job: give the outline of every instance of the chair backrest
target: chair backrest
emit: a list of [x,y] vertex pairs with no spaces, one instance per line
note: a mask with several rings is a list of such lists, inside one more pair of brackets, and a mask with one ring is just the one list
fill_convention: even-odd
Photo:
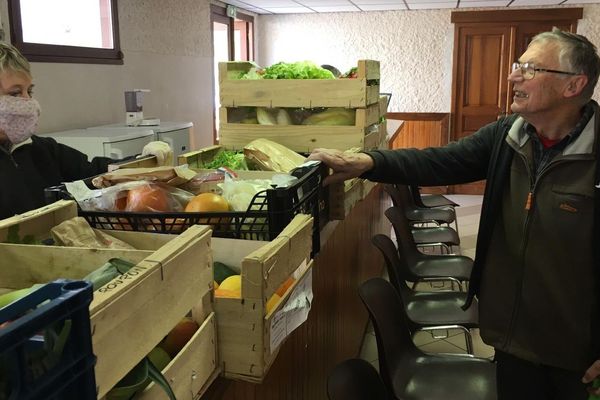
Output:
[[387,389],[375,368],[366,360],[354,358],[344,361],[336,366],[328,378],[327,383],[327,393],[330,400],[381,400],[389,398]]
[[408,325],[407,317],[404,312],[397,312],[404,309],[404,305],[399,295],[389,282],[381,278],[373,278],[363,283],[359,288],[359,295],[370,316],[375,332],[378,350],[380,376],[388,388],[393,388],[393,383],[392,371],[403,370],[402,366],[408,366],[418,357],[424,354],[417,349],[412,340]]
[[406,271],[399,258],[398,250],[390,237],[383,234],[377,234],[372,237],[372,242],[381,252],[385,260],[390,281],[394,287],[405,301],[412,291],[406,284],[406,280],[411,280],[411,276]]
[[[412,275],[412,272],[409,266],[415,264],[418,259],[422,258],[420,253],[415,244],[411,229],[411,225],[406,217],[404,208],[400,205],[398,206],[390,207],[384,213],[391,223],[396,236],[400,261],[406,268],[404,269]],[[411,279],[405,279],[411,281],[415,278]]]
[[393,205],[396,206],[404,205],[404,209],[413,209],[417,207],[407,185],[397,184],[384,184],[384,190],[389,194],[392,199]]
[[427,208],[427,207],[424,203],[421,197],[420,190],[418,185],[409,185],[408,188],[413,200],[415,205],[418,207]]

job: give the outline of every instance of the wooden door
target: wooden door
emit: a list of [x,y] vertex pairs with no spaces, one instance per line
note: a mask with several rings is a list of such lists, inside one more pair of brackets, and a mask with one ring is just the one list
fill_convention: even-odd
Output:
[[[550,30],[555,26],[572,32],[576,32],[577,22],[583,15],[583,8],[564,8],[557,9],[457,12],[452,13],[451,19],[455,26],[452,96],[450,131],[450,140],[455,141],[471,134],[485,125],[510,112],[510,106],[512,102],[512,90],[507,80],[511,65],[526,49],[530,41],[537,33]],[[449,187],[449,193],[474,194],[483,194],[485,181]]]
[[[499,115],[504,115],[507,110],[507,82],[508,70],[512,54],[514,50],[511,46],[512,28],[504,26],[486,27],[474,25],[457,27],[455,34],[455,41],[458,45],[455,52],[457,72],[455,76],[456,82],[456,91],[453,97],[454,101],[454,124],[452,140],[457,140],[470,135],[483,126],[496,120]],[[455,185],[451,192],[466,194],[479,194],[483,193],[485,181],[462,185]]]

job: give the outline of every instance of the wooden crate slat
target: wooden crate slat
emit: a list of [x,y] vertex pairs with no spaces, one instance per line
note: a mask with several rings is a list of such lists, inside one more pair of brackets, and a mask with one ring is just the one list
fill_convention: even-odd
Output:
[[364,128],[358,128],[351,126],[333,126],[301,125],[273,126],[242,124],[222,124],[220,132],[220,144],[227,149],[239,150],[253,140],[259,138],[269,139],[298,152],[305,153],[319,147],[340,148],[358,147],[362,148],[364,144]]
[[378,61],[370,60],[358,60],[357,78],[329,79],[268,79],[246,80],[236,79],[240,73],[246,72],[253,66],[249,62],[237,62],[219,63],[220,102],[222,107],[254,106],[271,107],[303,107],[307,108],[322,107],[336,107],[357,108],[366,107],[377,102],[379,95],[379,84],[380,70]]

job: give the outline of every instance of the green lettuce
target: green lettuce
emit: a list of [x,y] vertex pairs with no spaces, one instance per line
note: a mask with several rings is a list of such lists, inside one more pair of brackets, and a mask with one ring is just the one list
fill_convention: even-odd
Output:
[[324,69],[309,61],[302,61],[300,62],[288,63],[280,62],[266,68],[259,74],[257,70],[251,70],[247,73],[240,76],[240,79],[335,79],[335,77],[331,71]]

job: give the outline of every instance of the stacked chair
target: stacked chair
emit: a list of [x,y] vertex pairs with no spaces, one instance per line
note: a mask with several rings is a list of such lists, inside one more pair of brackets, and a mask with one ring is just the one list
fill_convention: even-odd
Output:
[[[467,310],[462,309],[467,297],[465,287],[471,275],[473,260],[468,257],[454,254],[427,254],[419,250],[422,246],[443,243],[448,246],[458,246],[458,232],[446,224],[456,223],[455,204],[445,197],[436,200],[441,207],[431,207],[415,201],[407,186],[384,185],[385,190],[392,196],[394,205],[384,212],[392,224],[398,245],[388,235],[376,234],[371,240],[383,256],[389,277],[389,282],[380,278],[375,278],[363,283],[359,289],[359,296],[367,309],[375,331],[379,361],[379,373],[366,361],[348,360],[338,365],[329,377],[328,386],[329,399],[370,399],[457,400],[493,400],[497,398],[496,389],[495,364],[488,360],[474,357],[471,329],[478,327],[478,303],[476,298]],[[418,331],[435,331],[458,329],[465,334],[467,354],[429,354],[418,349],[412,339]],[[451,290],[427,291],[415,291],[418,282],[451,282]],[[419,227],[415,226],[434,223],[434,227]]]
[[409,329],[410,323],[405,313],[397,311],[405,309],[402,298],[390,283],[380,278],[373,278],[360,286],[359,295],[367,309],[374,327],[377,342],[379,362],[379,373],[389,393],[390,398],[397,399],[430,400],[495,400],[496,395],[495,364],[488,360],[458,355],[426,354],[415,346]]
[[398,311],[405,314],[408,327],[412,335],[419,331],[433,331],[453,329],[459,329],[464,331],[467,353],[473,355],[473,344],[470,329],[478,327],[478,304],[476,299],[466,311],[461,308],[464,304],[467,296],[466,292],[448,291],[413,291],[406,283],[408,276],[406,265],[401,263],[399,255],[393,242],[387,235],[379,234],[372,237],[372,242],[381,252],[385,260],[390,282],[399,294],[404,308]]
[[[447,253],[451,253],[452,246],[460,246],[460,241],[459,236],[457,231],[449,226],[441,226],[440,222],[448,225],[449,223],[456,222],[456,215],[454,209],[450,207],[439,209],[420,208],[415,205],[407,186],[386,184],[383,189],[390,195],[393,205],[397,207],[402,206],[404,210],[406,219],[410,222],[413,239],[418,247],[441,246]],[[428,223],[433,223],[434,227],[428,226],[416,226]],[[434,218],[442,218],[437,220]]]
[[406,273],[406,280],[413,283],[413,290],[417,283],[424,281],[450,281],[457,284],[460,290],[464,290],[463,285],[470,277],[473,265],[473,260],[466,256],[456,255],[424,254],[418,249],[413,237],[410,226],[403,209],[402,202],[398,206],[394,206],[385,211],[385,214],[392,224],[397,240],[400,260]]
[[441,194],[434,194],[423,197],[420,192],[418,185],[410,185],[409,189],[415,203],[419,207],[427,208],[444,207],[450,207],[454,208],[460,205]]
[[458,232],[458,227],[456,219],[456,213],[454,207],[420,207],[415,204],[413,197],[408,186],[399,184],[393,185],[387,184],[383,187],[391,196],[393,204],[397,207],[400,203],[404,205],[406,216],[409,221],[413,224],[433,224],[437,226],[444,224],[448,226],[454,223]]

